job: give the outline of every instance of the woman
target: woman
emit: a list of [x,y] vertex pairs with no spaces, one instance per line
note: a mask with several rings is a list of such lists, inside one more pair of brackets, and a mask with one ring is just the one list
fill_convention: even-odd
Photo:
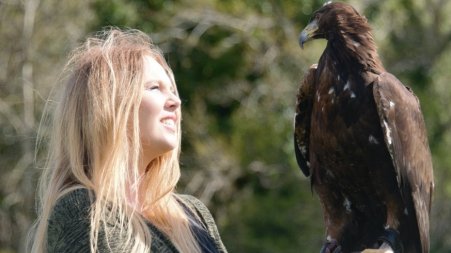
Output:
[[109,29],[88,40],[79,48],[75,50],[66,68],[68,74],[54,112],[48,160],[40,184],[40,208],[32,239],[32,252],[226,252],[211,214],[201,202],[193,197],[175,194],[174,190],[180,176],[179,160],[181,133],[180,125],[181,117],[180,101],[172,72],[160,52],[144,33],[134,30]]

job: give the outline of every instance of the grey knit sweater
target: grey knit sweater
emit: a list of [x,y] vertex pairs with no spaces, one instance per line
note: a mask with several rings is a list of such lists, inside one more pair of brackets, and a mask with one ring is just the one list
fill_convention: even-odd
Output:
[[[53,210],[48,222],[47,239],[47,252],[66,252],[71,253],[90,252],[90,246],[89,235],[90,231],[89,216],[89,211],[91,203],[88,190],[84,189],[79,189],[69,193],[58,200]],[[213,218],[204,204],[199,200],[192,196],[186,195],[179,195],[182,203],[193,213],[200,217],[201,221],[208,231],[208,235],[212,238],[218,252],[222,253],[226,253],[227,251],[222,242]],[[124,240],[121,236],[119,227],[115,227],[113,223],[107,221],[106,225],[107,229],[112,229],[113,236],[114,238],[106,241],[104,231],[100,231],[98,243],[99,252],[126,252],[130,250],[123,247]],[[152,237],[151,251],[161,253],[180,253],[167,236],[150,223],[147,224]]]

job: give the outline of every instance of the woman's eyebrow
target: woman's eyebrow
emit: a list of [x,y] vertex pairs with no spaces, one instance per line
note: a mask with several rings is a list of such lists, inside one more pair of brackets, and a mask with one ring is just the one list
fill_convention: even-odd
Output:
[[147,80],[149,81],[145,81],[144,85],[146,86],[156,84],[160,84],[162,83],[158,80]]

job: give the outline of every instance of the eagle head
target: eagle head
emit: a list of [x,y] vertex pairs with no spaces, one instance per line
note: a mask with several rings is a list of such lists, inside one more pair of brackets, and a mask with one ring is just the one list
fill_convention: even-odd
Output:
[[325,39],[329,41],[336,39],[343,38],[344,35],[365,33],[370,31],[370,28],[365,17],[360,15],[351,5],[339,2],[329,2],[313,13],[309,23],[301,33],[299,37],[299,43],[302,48],[307,41],[315,39]]

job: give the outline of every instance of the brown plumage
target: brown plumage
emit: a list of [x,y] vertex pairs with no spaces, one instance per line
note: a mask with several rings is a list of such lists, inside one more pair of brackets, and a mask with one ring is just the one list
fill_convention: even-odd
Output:
[[311,67],[298,90],[295,124],[295,148],[298,164],[305,175],[310,176],[312,187],[319,197],[322,205],[327,239],[321,252],[352,252],[370,248],[390,246],[394,252],[429,252],[429,216],[434,185],[433,180],[432,164],[425,126],[417,97],[394,76],[385,70],[379,58],[367,20],[348,4],[340,3],[331,3],[325,5],[314,13],[310,23],[300,35],[301,47],[308,40],[322,38],[328,41],[318,64]]

